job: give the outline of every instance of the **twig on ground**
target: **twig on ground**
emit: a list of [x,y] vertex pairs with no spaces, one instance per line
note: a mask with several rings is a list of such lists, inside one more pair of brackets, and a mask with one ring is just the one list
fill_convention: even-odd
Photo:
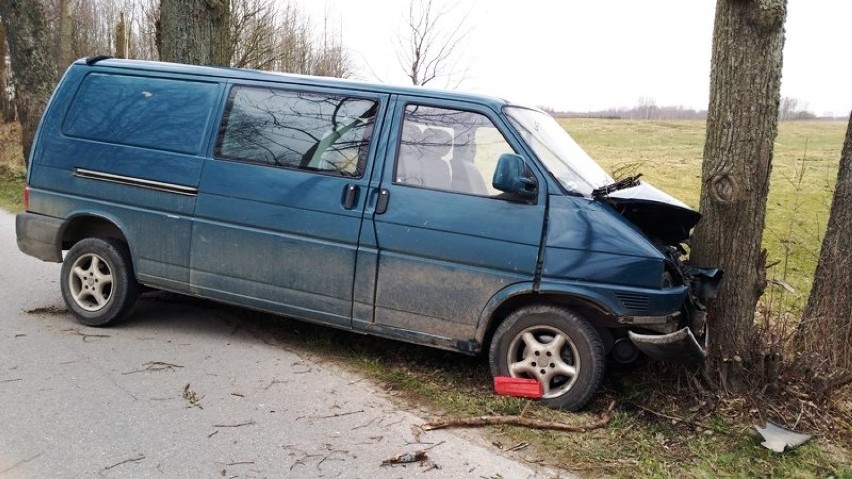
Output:
[[321,419],[334,418],[344,416],[361,413],[365,412],[366,411],[362,409],[360,410],[352,411],[333,414],[332,415],[314,416],[310,417],[313,419]]
[[89,338],[110,338],[110,335],[102,334],[92,334],[84,333],[74,328],[65,329],[60,332],[69,332],[73,333],[82,337],[83,342],[89,342]]
[[126,459],[126,460],[119,462],[101,469],[102,472],[105,471],[109,470],[118,466],[132,462],[138,462],[144,460],[146,457],[142,454],[141,453],[138,457]]
[[491,425],[510,425],[540,429],[546,429],[557,430],[567,432],[584,432],[605,427],[610,421],[616,403],[613,400],[603,415],[596,421],[583,425],[572,425],[556,422],[525,418],[518,416],[484,416],[464,418],[454,418],[423,424],[423,430],[433,430],[454,427],[481,427]]
[[724,434],[733,434],[732,432],[709,425],[701,422],[688,419],[659,412],[631,402],[633,406],[641,410],[662,418],[687,424],[704,429],[712,430]]
[[254,420],[253,419],[245,422],[234,424],[214,424],[213,427],[222,428],[233,428],[245,426],[254,425],[256,424]]
[[182,368],[185,366],[165,362],[157,361],[151,361],[143,364],[144,368],[127,372],[121,373],[123,375],[127,375],[141,372],[152,371],[161,371],[165,370],[174,371],[175,368]]

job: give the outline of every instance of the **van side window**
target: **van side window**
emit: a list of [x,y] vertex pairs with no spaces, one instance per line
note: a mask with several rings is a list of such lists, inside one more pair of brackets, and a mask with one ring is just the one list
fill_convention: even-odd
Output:
[[92,73],[86,77],[63,122],[62,132],[68,136],[110,143],[192,154],[198,153],[201,149],[205,138],[214,104],[218,96],[219,86],[213,83],[171,79]]
[[512,148],[488,117],[479,113],[418,105],[407,105],[401,135],[395,177],[395,183],[476,195],[491,196],[501,193],[491,186],[491,181],[499,156],[504,153],[514,153]]
[[313,171],[349,177],[359,177],[363,175],[378,104],[373,100],[343,96],[292,91],[262,87],[234,86],[231,92],[217,141],[215,153],[219,158]]

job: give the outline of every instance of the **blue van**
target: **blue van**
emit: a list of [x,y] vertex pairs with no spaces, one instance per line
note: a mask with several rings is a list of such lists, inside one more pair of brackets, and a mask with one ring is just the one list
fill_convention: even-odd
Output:
[[660,359],[701,360],[704,354],[706,301],[714,296],[722,273],[683,264],[684,244],[700,214],[636,177],[614,181],[548,114],[499,99],[451,92],[253,71],[102,58],[74,62],[59,83],[41,120],[29,162],[25,212],[16,217],[18,245],[23,252],[46,261],[62,262],[60,286],[67,307],[84,325],[103,326],[128,315],[143,286],[196,296],[336,327],[471,354],[487,351],[493,375],[538,380],[544,404],[578,410],[594,396],[608,363],[630,363],[643,353]]

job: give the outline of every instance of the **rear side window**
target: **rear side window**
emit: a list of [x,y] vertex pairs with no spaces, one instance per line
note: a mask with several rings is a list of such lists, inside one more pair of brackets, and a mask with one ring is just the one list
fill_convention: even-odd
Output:
[[217,142],[215,154],[220,158],[350,177],[359,177],[363,175],[378,104],[375,100],[334,95],[293,91],[262,87],[235,86],[232,90]]
[[202,147],[209,120],[217,97],[218,86],[214,83],[93,73],[87,76],[63,123],[63,133],[69,136],[98,141],[191,154],[197,154]]

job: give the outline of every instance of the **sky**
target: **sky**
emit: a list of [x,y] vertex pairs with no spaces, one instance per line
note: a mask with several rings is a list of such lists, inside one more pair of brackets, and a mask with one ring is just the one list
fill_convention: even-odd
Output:
[[[615,107],[629,107],[650,99],[660,106],[680,106],[697,109],[707,109],[715,0],[433,0],[436,8],[451,8],[448,27],[463,17],[469,32],[459,47],[464,80],[456,89],[506,98],[516,103],[573,111],[589,111]],[[852,13],[852,0],[789,0],[781,95],[797,99],[800,105],[819,115],[847,116],[852,108],[852,64],[844,55]],[[343,43],[353,61],[356,79],[404,84],[408,81],[398,61],[397,51],[407,18],[408,0],[291,0],[319,25],[327,15],[330,29],[341,32]],[[428,85],[441,88],[455,85],[457,77],[449,84],[437,81]]]

